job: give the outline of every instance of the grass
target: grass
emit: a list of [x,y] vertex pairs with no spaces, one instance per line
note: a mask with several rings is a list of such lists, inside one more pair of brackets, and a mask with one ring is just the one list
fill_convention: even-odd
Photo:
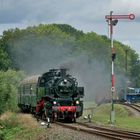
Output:
[[[136,117],[121,105],[116,105],[115,103],[115,126],[121,128],[129,130],[137,131],[140,132],[140,118]],[[106,104],[102,105],[96,108],[96,110],[93,117],[93,122],[99,124],[106,125],[110,125],[109,123],[110,117],[110,113],[111,105],[109,104]]]
[[17,114],[9,112],[7,112],[3,114],[0,118],[0,140],[36,140],[37,137],[41,136],[44,132],[46,130],[44,130],[38,126],[38,124],[36,120],[34,120],[34,119],[31,115],[27,114]]
[[[95,104],[95,102],[92,101],[84,101],[84,109],[92,108],[88,110],[84,110],[84,112],[83,112],[83,116],[88,116],[88,114],[92,114],[94,110],[94,108],[96,108],[97,105]],[[93,109],[92,109],[93,108]]]
[[96,106],[95,102],[91,101],[84,101],[84,108],[91,108],[94,107],[92,108],[96,107]]

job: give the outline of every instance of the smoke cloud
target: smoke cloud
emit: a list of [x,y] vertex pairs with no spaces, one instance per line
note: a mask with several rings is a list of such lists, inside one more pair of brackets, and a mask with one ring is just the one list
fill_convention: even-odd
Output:
[[[69,73],[74,77],[77,79],[79,86],[84,86],[85,90],[85,100],[95,100],[96,96],[105,97],[109,95],[110,91],[110,67],[107,66],[103,60],[102,62],[91,57],[84,51],[78,52],[77,53],[74,45],[76,40],[72,37],[67,38],[66,40],[56,41],[57,39],[56,37],[54,42],[54,40],[50,40],[48,37],[40,39],[32,36],[26,36],[19,40],[11,42],[13,44],[13,48],[11,50],[12,57],[16,65],[27,72],[30,75],[41,74],[48,71],[51,69],[65,68],[69,69]],[[58,40],[60,39],[59,37]]]
[[104,62],[99,62],[98,60],[92,59],[86,54],[81,54],[72,60],[63,64],[62,63],[62,68],[66,68],[69,69],[70,73],[76,77],[80,86],[82,86],[83,85],[85,89],[85,99],[93,101],[98,96],[99,98],[103,98],[107,96],[108,98],[110,91],[109,92],[110,86],[110,75],[109,71],[106,66]]

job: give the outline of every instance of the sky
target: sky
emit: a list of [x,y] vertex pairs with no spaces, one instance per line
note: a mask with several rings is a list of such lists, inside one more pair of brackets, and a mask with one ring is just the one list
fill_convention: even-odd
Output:
[[9,29],[18,27],[19,28],[25,28],[29,26],[37,25],[41,23],[47,24],[54,23],[64,24],[68,24],[76,28],[85,32],[95,32],[101,35],[108,35],[108,27],[107,23],[105,19],[105,15],[108,15],[112,10],[114,15],[124,15],[135,14],[135,20],[119,20],[117,25],[114,27],[113,38],[123,43],[128,45],[136,51],[140,56],[140,4],[139,0],[0,0],[0,35],[2,35],[3,31]]

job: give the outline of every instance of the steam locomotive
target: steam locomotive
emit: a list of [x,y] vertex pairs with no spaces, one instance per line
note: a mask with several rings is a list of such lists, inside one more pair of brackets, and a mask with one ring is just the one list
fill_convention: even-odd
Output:
[[71,76],[72,75],[67,74],[67,69],[52,69],[45,73],[40,76],[35,76],[29,77],[23,80],[20,85],[18,92],[18,105],[21,110],[21,111],[34,113],[37,117],[40,117],[44,119],[49,117],[52,121],[56,121],[61,119],[63,120],[67,120],[75,122],[77,118],[81,116],[83,112],[83,103],[82,99],[84,96],[84,87],[79,87],[77,82],[76,79]]

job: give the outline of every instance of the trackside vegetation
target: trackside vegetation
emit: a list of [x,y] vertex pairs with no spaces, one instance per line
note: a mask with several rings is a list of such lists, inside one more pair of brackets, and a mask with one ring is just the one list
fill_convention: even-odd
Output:
[[[116,113],[115,119],[116,119],[115,123],[115,127],[121,128],[123,129],[136,131],[140,132],[140,121],[139,117],[137,117],[131,113],[125,108],[121,105],[115,104],[115,115]],[[110,114],[111,104],[104,104],[102,105],[101,105],[97,107],[93,117],[93,122],[100,125],[110,126],[109,122],[110,118]]]
[[4,71],[0,71],[0,115],[6,111],[17,111],[18,107],[17,109],[17,92],[18,86],[21,80],[24,76],[25,75],[24,72],[20,71],[9,70],[5,72]]
[[[27,29],[19,29],[17,28],[8,30],[3,32],[3,36],[0,40],[0,140],[21,140],[30,139],[34,140],[37,135],[43,131],[34,124],[32,127],[32,119],[27,117],[26,114],[23,119],[21,115],[9,112],[15,112],[18,110],[17,103],[17,96],[18,86],[21,80],[25,77],[25,72],[27,75],[36,73],[38,69],[45,70],[54,64],[58,64],[67,58],[73,58],[81,54],[85,54],[89,59],[89,64],[91,60],[97,60],[97,61],[105,64],[107,70],[111,70],[111,52],[110,41],[107,36],[103,35],[99,35],[94,32],[85,33],[74,28],[69,25],[63,24],[39,24],[41,25],[30,27],[25,28]],[[115,74],[125,75],[126,78],[129,79],[133,87],[140,87],[140,60],[138,54],[129,46],[125,45],[118,41],[114,40],[114,46],[116,50],[117,55],[115,63],[116,65]],[[129,113],[120,106],[115,106],[117,111],[116,118],[116,126],[122,127],[130,129],[140,130],[139,123],[140,125],[140,121],[139,119],[129,115]],[[106,105],[98,108],[95,114],[93,119],[96,123],[101,122],[107,124],[109,119],[108,117],[110,106]],[[127,62],[128,66],[126,71],[125,65],[126,61],[126,51],[128,51],[127,56]],[[27,127],[29,123],[31,127]]]
[[39,137],[41,137],[44,133],[45,135],[45,129],[40,128],[36,120],[31,115],[27,114],[23,114],[17,113],[19,114],[9,112],[5,112],[0,118],[0,140],[28,140],[26,139],[36,140],[37,138],[40,139]]

